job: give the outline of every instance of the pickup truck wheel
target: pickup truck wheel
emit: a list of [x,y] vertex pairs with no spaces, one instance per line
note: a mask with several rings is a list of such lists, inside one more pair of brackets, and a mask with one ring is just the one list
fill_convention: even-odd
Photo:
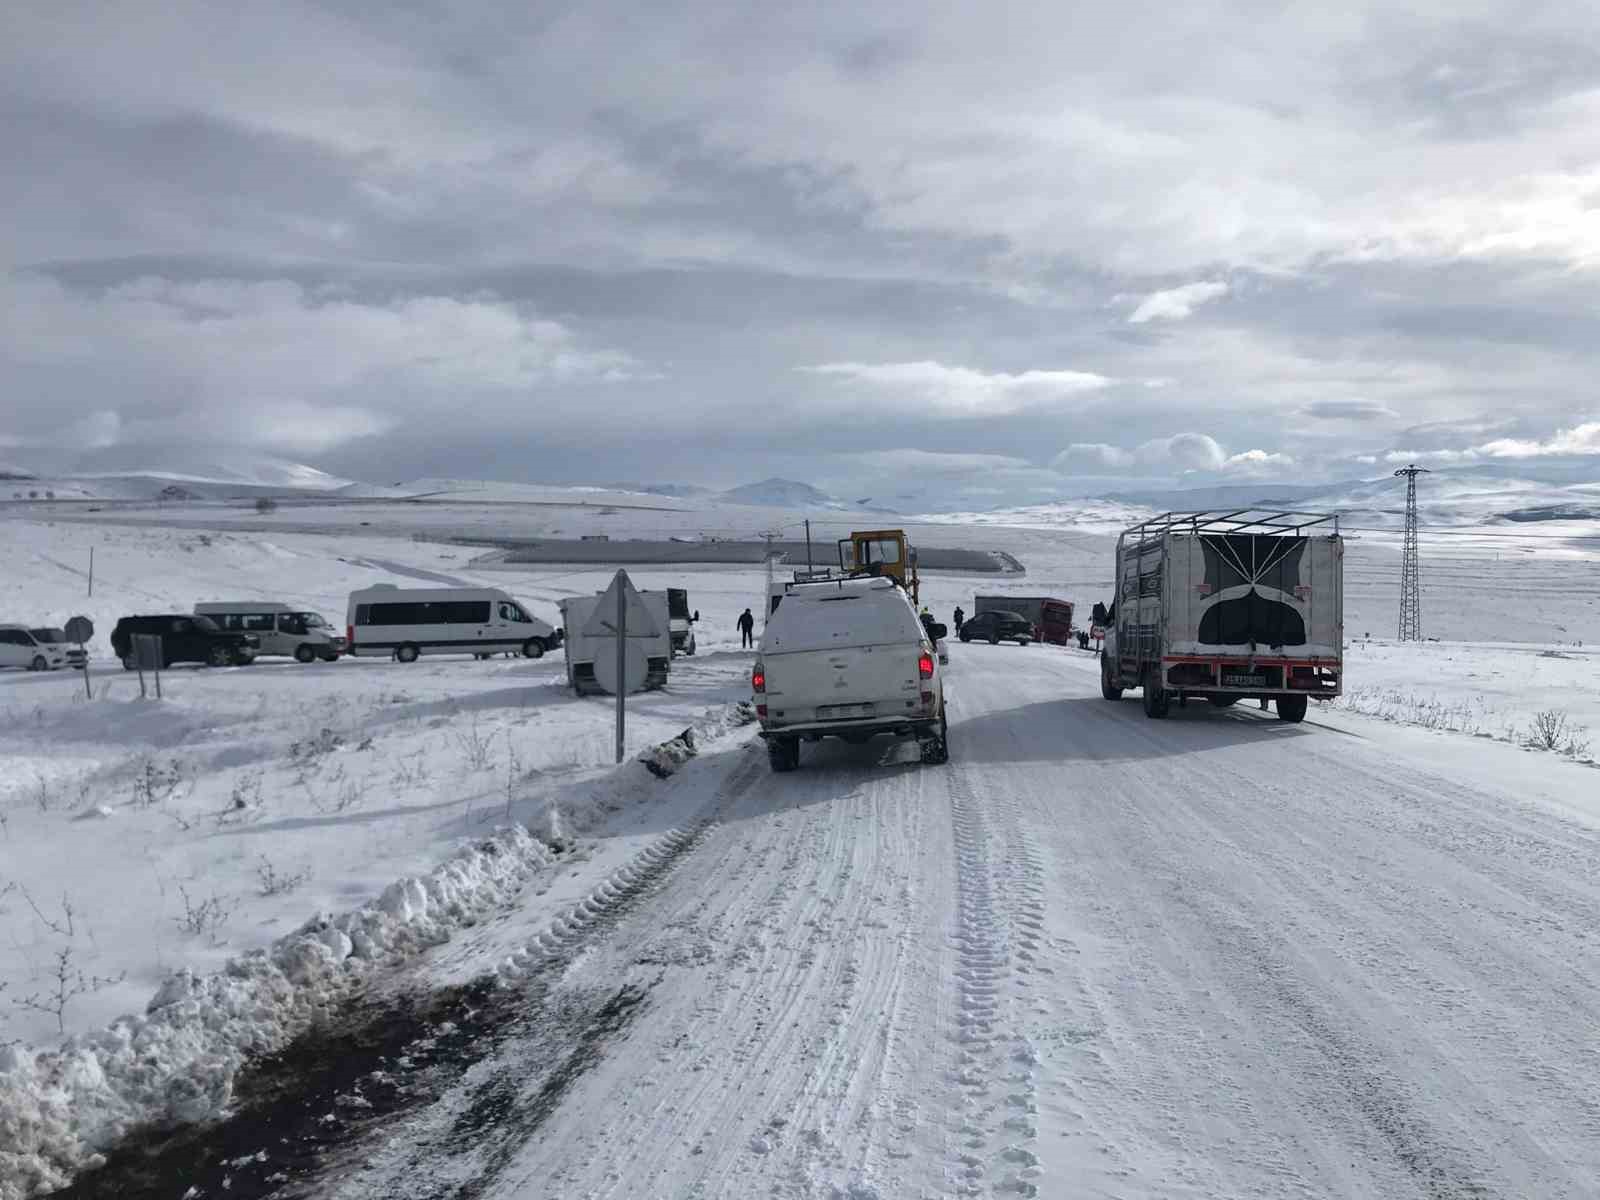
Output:
[[310,664],[316,660],[317,653],[314,647],[308,644],[302,644],[296,648],[294,656],[297,662],[304,664]]
[[1237,702],[1240,697],[1232,695],[1212,695],[1208,697],[1208,702],[1213,706],[1221,708],[1225,708],[1231,706]]
[[937,735],[925,739],[920,743],[921,761],[924,765],[941,765],[949,762],[948,726],[946,716],[942,713]]
[[544,655],[546,648],[542,640],[535,638],[530,638],[523,644],[522,651],[524,657],[531,659],[538,659]]
[[403,663],[411,663],[416,661],[419,655],[419,648],[413,644],[402,644],[395,652],[396,659]]
[[1159,674],[1155,672],[1147,673],[1143,690],[1143,700],[1145,715],[1152,719],[1162,719],[1168,716],[1170,705],[1170,695],[1159,682]]
[[1276,698],[1275,704],[1277,716],[1280,721],[1291,723],[1300,723],[1306,715],[1308,702],[1307,697],[1301,696],[1280,696]]
[[786,773],[795,770],[799,763],[800,748],[798,739],[792,737],[768,739],[767,748],[771,769],[776,773]]
[[207,665],[211,667],[225,667],[231,664],[233,656],[230,650],[224,646],[216,646],[209,650],[206,661]]
[[1108,660],[1102,656],[1101,665],[1101,688],[1103,698],[1109,701],[1120,701],[1123,694],[1123,689],[1113,683]]

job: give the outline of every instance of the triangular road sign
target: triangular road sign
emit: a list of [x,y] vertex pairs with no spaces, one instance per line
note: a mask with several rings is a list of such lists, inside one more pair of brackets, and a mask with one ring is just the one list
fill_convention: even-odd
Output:
[[618,597],[620,592],[623,599],[627,637],[656,638],[662,635],[654,617],[624,571],[619,570],[610,585],[602,595],[591,616],[580,631],[584,637],[615,637],[617,633]]

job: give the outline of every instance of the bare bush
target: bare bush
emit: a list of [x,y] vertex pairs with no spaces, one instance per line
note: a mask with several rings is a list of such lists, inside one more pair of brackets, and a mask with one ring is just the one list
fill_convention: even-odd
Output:
[[78,996],[93,993],[121,983],[126,977],[125,971],[114,977],[103,977],[88,975],[75,965],[73,948],[68,944],[57,951],[49,985],[45,990],[13,999],[13,1004],[19,1008],[55,1016],[60,1034],[65,1032],[65,1013],[72,1000]]
[[399,761],[395,764],[393,782],[398,786],[409,788],[427,784],[430,780],[425,751],[420,749],[410,759]]
[[237,906],[237,902],[216,894],[197,903],[180,882],[178,889],[184,905],[184,914],[172,920],[185,933],[198,936],[206,936],[213,946],[217,944],[219,931],[228,922]]
[[329,727],[322,727],[314,734],[291,743],[289,750],[290,761],[302,766],[320,759],[342,747],[345,741],[343,735]]
[[48,929],[59,936],[70,938],[76,936],[75,923],[76,911],[67,892],[63,892],[61,902],[62,916],[58,919],[47,916],[34,899],[26,886],[19,884],[7,886],[14,886],[19,890],[39,921]]
[[256,871],[259,886],[259,894],[265,897],[271,897],[289,893],[301,886],[310,876],[309,870],[297,872],[280,872],[265,854],[259,856],[259,860]]
[[41,773],[36,771],[30,793],[36,805],[41,813],[48,813],[54,805],[55,797],[55,791],[50,781]]
[[268,514],[276,511],[278,507],[276,501],[269,497],[264,496],[257,499],[254,506],[256,512],[262,514]]
[[488,768],[492,752],[493,734],[483,729],[475,715],[470,724],[466,728],[453,731],[453,739],[471,769],[480,771]]
[[236,779],[230,793],[230,807],[235,811],[259,808],[264,776],[260,771],[245,773]]
[[1529,731],[1529,743],[1537,748],[1553,751],[1559,750],[1569,738],[1571,732],[1569,718],[1565,710],[1551,710],[1540,710],[1534,715]]
[[165,803],[176,792],[183,779],[183,768],[181,762],[175,758],[162,762],[151,755],[142,755],[136,763],[132,781],[132,795],[135,806],[146,808]]

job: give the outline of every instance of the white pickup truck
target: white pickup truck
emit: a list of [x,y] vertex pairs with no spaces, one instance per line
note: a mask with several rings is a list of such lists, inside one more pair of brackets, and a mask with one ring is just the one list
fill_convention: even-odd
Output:
[[783,601],[769,617],[751,677],[757,711],[773,771],[786,772],[798,767],[800,742],[833,737],[860,744],[880,735],[918,738],[923,763],[938,764],[948,761],[948,733],[941,671],[933,640],[944,633],[942,626],[925,629],[903,588],[887,577],[790,584]]

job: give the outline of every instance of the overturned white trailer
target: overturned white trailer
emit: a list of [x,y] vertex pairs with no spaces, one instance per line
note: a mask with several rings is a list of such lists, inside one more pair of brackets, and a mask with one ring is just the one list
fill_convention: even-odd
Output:
[[[586,635],[583,631],[600,602],[603,592],[592,596],[567,598],[559,602],[565,634],[564,641],[568,683],[580,694],[601,694],[608,690],[596,675],[595,663],[601,656],[614,661],[616,650],[615,638]],[[667,593],[660,591],[641,590],[637,593],[655,620],[656,634],[652,637],[636,639],[646,658],[647,670],[644,687],[648,691],[666,686],[673,652],[673,645]]]

